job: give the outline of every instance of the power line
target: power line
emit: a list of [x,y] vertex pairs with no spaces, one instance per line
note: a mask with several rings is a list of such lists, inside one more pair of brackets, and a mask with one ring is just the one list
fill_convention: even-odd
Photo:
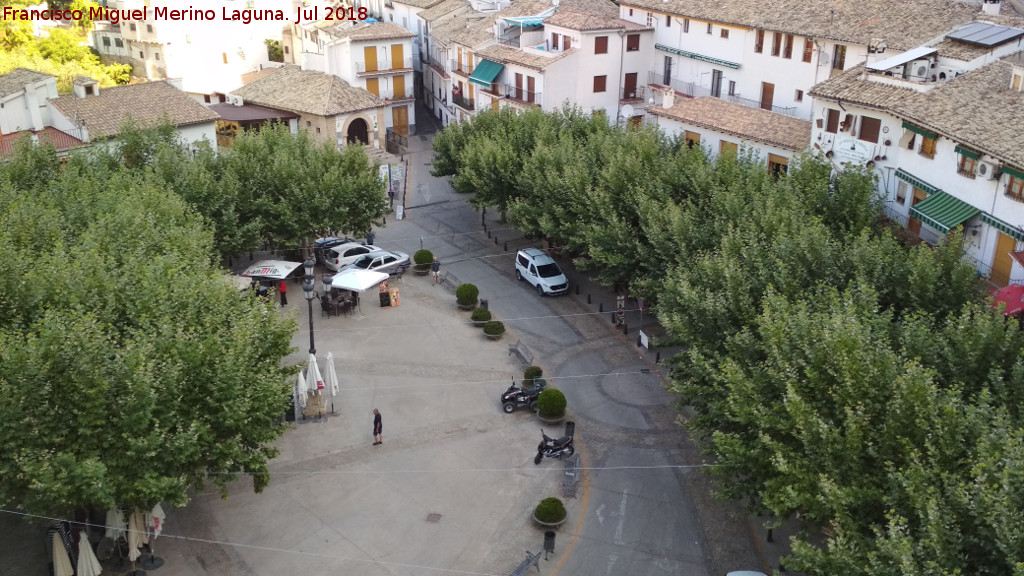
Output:
[[[406,385],[394,386],[375,386],[357,387],[339,388],[340,392],[346,391],[377,390],[409,389],[432,388],[442,386],[471,385],[501,383],[505,383],[509,381],[508,379],[495,380],[443,382],[434,384]],[[545,380],[562,380],[580,378],[591,378],[608,376],[651,375],[654,373],[639,371],[632,371],[630,372],[615,372],[583,375],[561,376],[556,376],[544,377]]]
[[[326,470],[322,471],[312,470],[280,471],[271,471],[259,474],[263,476],[308,476],[331,475],[349,475],[410,474],[449,473],[455,472],[462,473],[499,473],[504,474],[521,472],[523,468],[460,468],[426,469],[352,470]],[[715,468],[722,465],[701,463],[703,464],[696,464],[633,466],[579,467],[578,470],[593,471],[631,471],[642,470],[646,471],[665,470],[677,470]],[[208,476],[229,475],[250,476],[257,473],[243,471],[237,472],[207,472]]]
[[[364,332],[373,329],[395,329],[412,328],[433,327],[457,325],[468,325],[473,323],[469,321],[459,321],[455,322],[449,322],[421,324],[392,325],[380,326],[364,326],[349,328],[314,328],[314,332],[331,332],[358,331]],[[608,314],[616,312],[614,309],[609,311],[580,313],[560,314],[500,319],[504,323],[533,320],[556,319],[600,315]],[[623,312],[634,312],[642,310],[638,308],[631,308],[629,309],[623,309]]]

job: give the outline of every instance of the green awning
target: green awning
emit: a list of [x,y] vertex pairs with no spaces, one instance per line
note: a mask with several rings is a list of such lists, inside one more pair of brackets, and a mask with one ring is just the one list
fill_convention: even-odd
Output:
[[656,44],[654,48],[664,51],[700,61],[737,70],[741,64],[711,57],[696,53],[686,51],[660,44]]
[[488,88],[492,85],[495,79],[502,69],[504,65],[483,59],[476,67],[470,76],[469,81],[483,87]]
[[915,133],[921,135],[925,137],[936,141],[938,137],[936,133],[930,131],[905,121],[902,123],[902,127]]
[[1024,171],[1015,168],[1009,165],[1003,165],[1002,170],[1005,173],[1018,179],[1024,179]]
[[970,149],[958,145],[954,148],[956,153],[966,157],[974,160],[978,160],[980,156],[980,153]]
[[937,191],[911,208],[911,215],[945,234],[951,229],[959,225],[978,214],[980,210],[962,201],[943,191]]
[[900,168],[898,168],[895,173],[896,177],[929,194],[933,194],[940,191],[937,187],[931,185],[919,178]]
[[1024,230],[1009,224],[987,213],[982,213],[981,218],[982,222],[986,223],[1018,241],[1024,241]]

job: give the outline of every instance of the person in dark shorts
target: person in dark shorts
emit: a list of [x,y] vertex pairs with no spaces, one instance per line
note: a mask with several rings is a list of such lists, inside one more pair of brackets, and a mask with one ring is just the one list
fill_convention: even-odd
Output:
[[432,285],[436,285],[439,279],[440,271],[440,263],[437,257],[434,257],[433,261],[431,264],[431,270],[433,277],[433,281]]
[[378,445],[382,444],[382,419],[380,414],[378,410],[374,408],[373,412],[374,416],[373,425],[373,433],[375,441],[374,441],[373,445]]

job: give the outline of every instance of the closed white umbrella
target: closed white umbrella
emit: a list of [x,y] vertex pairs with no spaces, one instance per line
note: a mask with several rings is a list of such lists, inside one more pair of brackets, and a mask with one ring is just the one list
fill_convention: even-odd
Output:
[[153,570],[158,568],[164,564],[164,559],[155,556],[153,541],[161,534],[166,515],[158,502],[150,512],[145,513],[145,527],[147,531],[147,539],[149,543],[149,556],[142,561],[142,568],[146,570]]
[[333,397],[337,395],[340,387],[336,372],[332,353],[328,351],[326,358],[326,368],[328,384],[332,397],[332,415],[334,412]]
[[74,567],[72,566],[70,558],[58,532],[54,532],[52,538],[54,573],[55,576],[74,576]]
[[136,509],[129,517],[127,538],[129,547],[129,560],[133,562],[137,560],[141,554],[140,548],[146,543],[147,537],[144,517],[142,512]]
[[98,576],[102,571],[102,567],[97,558],[88,540],[83,533],[80,539],[77,567],[77,576]]
[[315,355],[310,354],[309,363],[307,370],[307,380],[310,387],[316,394],[322,394],[326,387],[324,380],[319,370]]
[[119,537],[123,536],[126,530],[126,525],[123,513],[119,509],[115,508],[107,511],[106,516],[106,526],[105,537],[110,538],[116,542]]

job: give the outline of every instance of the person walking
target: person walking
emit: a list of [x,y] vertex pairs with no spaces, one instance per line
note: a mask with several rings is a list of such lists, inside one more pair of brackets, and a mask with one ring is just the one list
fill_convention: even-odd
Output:
[[280,283],[280,303],[283,308],[287,303],[287,299],[286,294],[287,290],[286,285],[286,281],[282,279]]
[[433,277],[433,281],[432,285],[436,285],[439,279],[440,269],[440,264],[438,258],[435,256],[431,265],[431,270]]
[[382,419],[380,414],[378,410],[374,408],[373,412],[374,416],[373,425],[373,433],[375,441],[374,441],[373,445],[378,445],[382,444]]

